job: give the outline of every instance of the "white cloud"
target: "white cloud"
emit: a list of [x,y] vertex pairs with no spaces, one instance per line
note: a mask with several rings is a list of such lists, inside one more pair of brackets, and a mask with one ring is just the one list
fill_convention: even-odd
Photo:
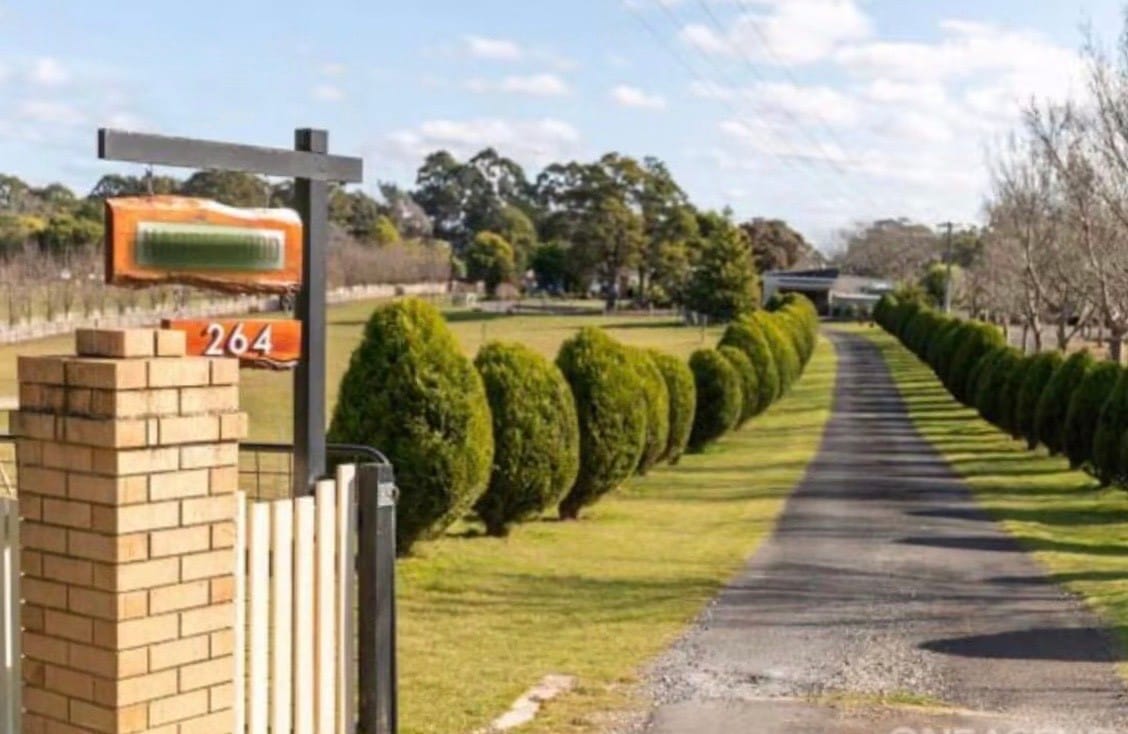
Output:
[[141,117],[132,113],[123,111],[116,111],[108,114],[104,119],[104,126],[113,128],[138,132],[151,130],[152,126],[148,121]]
[[519,161],[541,165],[575,155],[580,142],[580,134],[571,124],[554,118],[528,120],[496,118],[477,118],[460,121],[444,119],[426,121],[411,129],[398,130],[387,136],[386,145],[390,153],[399,159],[416,165],[426,155],[438,149],[446,149],[456,156],[467,157],[486,147],[494,146]]
[[644,109],[661,110],[666,108],[667,104],[665,98],[660,95],[648,93],[640,88],[627,85],[618,85],[611,90],[610,96],[619,106]]
[[744,6],[757,6],[761,11],[742,13],[721,34],[711,26],[698,23],[688,24],[681,30],[680,37],[683,42],[707,54],[747,57],[758,61],[788,65],[809,64],[824,59],[845,43],[867,39],[873,32],[871,21],[854,0],[749,0]]
[[58,60],[51,57],[42,57],[33,61],[28,70],[27,75],[28,81],[35,85],[51,87],[60,86],[71,80],[71,72]]
[[343,75],[348,70],[345,64],[338,62],[327,62],[321,66],[321,71],[323,75],[331,77],[338,77]]
[[468,35],[463,38],[468,55],[475,58],[504,61],[514,61],[520,59],[523,55],[523,50],[517,42],[507,39]]
[[982,75],[1003,75],[1036,87],[1031,93],[1066,94],[1083,69],[1079,55],[1070,49],[1059,46],[1037,33],[1025,30],[1004,28],[976,22],[949,20],[940,24],[946,36],[936,43],[878,41],[841,48],[835,54],[836,61],[849,70],[860,75],[919,83],[925,81],[974,80]]
[[343,100],[345,95],[341,88],[332,84],[320,84],[315,86],[312,92],[315,99],[327,102],[337,102]]
[[634,9],[642,9],[652,4],[669,8],[672,8],[682,4],[685,0],[623,0],[623,3],[626,7]]
[[848,126],[856,124],[860,118],[860,106],[853,96],[828,86],[804,86],[781,82],[763,82],[744,88],[733,88],[718,84],[695,81],[690,86],[690,93],[699,98],[751,104],[759,114],[781,123],[798,121],[808,125],[823,125]]
[[83,124],[87,118],[81,111],[71,104],[49,100],[29,99],[19,104],[17,113],[20,118],[27,121],[52,125],[71,126]]
[[570,90],[566,82],[558,76],[553,74],[543,73],[530,75],[511,75],[497,81],[477,78],[469,80],[465,85],[468,90],[477,93],[485,93],[496,92],[537,96],[559,96],[568,94]]

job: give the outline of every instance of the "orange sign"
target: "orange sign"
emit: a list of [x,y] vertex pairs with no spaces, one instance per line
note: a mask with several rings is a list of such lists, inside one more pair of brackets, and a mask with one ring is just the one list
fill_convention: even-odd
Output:
[[212,201],[178,196],[108,198],[106,202],[106,281],[115,285],[154,285],[162,283],[179,283],[235,292],[287,293],[297,289],[301,279],[302,251],[302,223],[297,213],[288,209],[242,209],[225,206]]
[[187,332],[187,354],[199,356],[239,358],[246,367],[277,369],[290,369],[296,365],[301,355],[301,322],[294,320],[250,320],[230,319],[204,320],[164,320],[163,327]]

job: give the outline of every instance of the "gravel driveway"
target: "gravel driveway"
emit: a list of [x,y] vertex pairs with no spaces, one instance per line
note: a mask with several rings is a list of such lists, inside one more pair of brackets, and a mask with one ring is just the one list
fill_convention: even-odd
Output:
[[[648,681],[657,704],[644,730],[653,734],[772,733],[947,734],[1088,734],[1128,731],[1128,691],[1114,669],[1120,656],[1110,636],[1078,600],[1047,580],[1044,570],[974,505],[968,490],[936,452],[915,432],[879,351],[862,336],[831,334],[840,359],[834,407],[818,456],[787,505],[775,532],[684,638],[653,667]],[[931,703],[927,708],[876,705],[879,698]]]

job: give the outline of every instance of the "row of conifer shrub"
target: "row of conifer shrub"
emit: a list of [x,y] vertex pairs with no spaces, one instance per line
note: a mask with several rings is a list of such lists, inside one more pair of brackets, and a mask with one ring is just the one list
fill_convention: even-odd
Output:
[[437,536],[466,514],[474,511],[491,535],[505,535],[513,525],[556,507],[561,518],[570,520],[635,474],[641,475],[663,461],[675,465],[686,450],[697,451],[764,411],[798,380],[814,349],[819,319],[810,301],[793,295],[773,302],[770,307],[739,318],[727,327],[718,349],[698,350],[687,363],[673,356],[621,344],[600,328],[584,327],[561,345],[554,364],[522,344],[495,341],[482,346],[473,362],[463,355],[440,311],[421,300],[407,299],[375,310],[342,381],[330,429],[331,441],[380,447],[395,464],[400,497],[397,509],[397,546],[402,554],[419,540]]
[[990,324],[948,316],[912,300],[901,302],[892,296],[885,296],[875,309],[875,320],[928,364],[955,398],[978,411],[983,418],[1016,439],[1024,439],[1031,451],[1043,446],[1051,455],[1064,454],[1072,468],[1087,470],[1104,485],[1128,486],[1128,371],[1115,362],[1095,360],[1086,349],[1067,356],[1056,350],[1027,355],[1007,344],[1000,329]]

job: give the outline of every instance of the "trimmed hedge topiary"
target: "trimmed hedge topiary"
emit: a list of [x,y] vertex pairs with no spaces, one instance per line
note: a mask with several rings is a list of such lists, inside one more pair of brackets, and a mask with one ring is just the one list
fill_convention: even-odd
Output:
[[969,393],[974,387],[969,385],[969,376],[977,361],[990,351],[994,347],[1004,344],[1004,339],[1000,331],[991,325],[978,322],[969,322],[955,333],[961,336],[958,348],[953,357],[949,368],[946,385],[955,398],[966,404],[970,404],[972,397]]
[[639,475],[644,475],[661,460],[666,451],[669,437],[669,396],[664,378],[646,350],[632,347],[623,347],[627,349],[642,382],[646,406],[647,429],[645,445],[637,469]]
[[936,359],[933,369],[938,378],[946,385],[951,368],[952,362],[961,344],[969,323],[962,321],[957,321],[955,325],[947,331],[934,351]]
[[804,367],[811,357],[817,344],[819,327],[819,315],[817,309],[812,301],[804,295],[793,293],[785,297],[786,302],[784,310],[794,315],[802,329],[801,334],[803,345],[802,359]]
[[1022,355],[1009,375],[1000,400],[999,421],[999,427],[1016,439],[1022,436],[1017,429],[1017,417],[1020,393],[1033,361],[1033,357]]
[[959,319],[951,318],[945,318],[928,345],[925,356],[926,363],[936,372],[938,368],[942,354],[945,348],[945,340],[963,323]]
[[760,310],[753,313],[749,318],[759,324],[768,344],[779,376],[780,396],[787,393],[793,383],[799,376],[801,367],[799,356],[792,342],[784,333],[769,312]]
[[974,407],[978,410],[980,402],[980,390],[983,389],[984,382],[989,379],[989,375],[995,364],[1007,351],[1010,347],[997,347],[986,354],[977,364],[969,377],[969,382],[974,386],[972,407]]
[[669,430],[667,446],[662,458],[672,464],[677,464],[687,445],[692,428],[696,409],[696,390],[693,373],[684,361],[675,357],[651,349],[651,357],[665,380],[669,399]]
[[742,406],[736,427],[741,427],[752,417],[756,414],[759,402],[756,370],[746,354],[740,349],[730,346],[719,346],[718,351],[736,370],[741,382]]
[[491,421],[485,390],[480,376],[462,352],[438,310],[421,300],[409,299],[375,309],[366,326],[363,340],[353,353],[342,382],[329,433],[330,441],[379,447],[396,466],[396,478],[400,493],[397,508],[397,551],[405,554],[417,540],[437,535],[470,509],[488,485],[493,452]]
[[800,370],[804,369],[812,354],[817,343],[819,320],[817,311],[813,303],[807,297],[791,292],[780,299],[780,305],[774,312],[775,316],[783,321],[790,328],[786,328],[794,343],[800,359]]
[[580,467],[575,483],[558,507],[562,519],[575,519],[583,507],[593,504],[633,474],[639,463],[647,439],[647,405],[640,397],[645,388],[627,350],[601,330],[587,326],[562,344],[556,362],[572,389],[580,431]]
[[1095,431],[1091,460],[1095,475],[1104,487],[1114,483],[1122,485],[1125,483],[1125,468],[1121,461],[1123,438],[1128,427],[1128,371],[1121,369],[1115,386],[1100,410]]
[[1095,432],[1100,412],[1109,395],[1116,385],[1122,371],[1121,367],[1113,362],[1104,361],[1096,364],[1087,372],[1071,397],[1063,433],[1063,447],[1073,469],[1079,468],[1091,463]]
[[1090,370],[1095,366],[1095,361],[1086,350],[1072,354],[1055,371],[1039,399],[1036,418],[1036,434],[1038,442],[1045,446],[1053,456],[1064,452],[1064,428],[1072,395]]
[[980,373],[974,405],[984,419],[998,427],[1002,426],[1002,418],[1008,406],[1005,400],[1005,392],[1012,373],[1017,368],[1023,356],[1017,351],[1009,346],[985,358],[992,360],[984,366]]
[[782,393],[778,369],[768,340],[759,321],[744,315],[727,326],[719,345],[736,347],[744,352],[749,358],[757,372],[757,388],[758,392],[756,408],[756,414],[763,413]]
[[484,383],[492,417],[494,444],[494,459],[488,487],[473,507],[491,535],[506,536],[511,525],[537,515],[558,503],[575,482],[579,466],[579,430],[574,401],[569,385],[557,367],[522,344],[493,342],[481,347],[474,363]]
[[1017,435],[1026,439],[1028,448],[1032,450],[1038,446],[1038,439],[1036,419],[1041,397],[1056,370],[1062,365],[1063,358],[1058,351],[1041,352],[1033,357],[1018,395],[1018,402],[1016,407],[1014,428]]
[[714,442],[734,427],[739,419],[743,398],[740,379],[733,365],[715,349],[702,349],[693,353],[689,361],[689,366],[694,375],[697,398],[696,412],[689,442],[690,450],[700,451],[708,444]]
[[891,323],[891,318],[893,310],[899,305],[899,301],[894,295],[887,293],[882,296],[874,307],[873,316],[875,322],[885,330],[892,332]]
[[903,342],[909,325],[923,307],[919,302],[913,301],[901,303],[894,315],[893,322],[893,333]]

